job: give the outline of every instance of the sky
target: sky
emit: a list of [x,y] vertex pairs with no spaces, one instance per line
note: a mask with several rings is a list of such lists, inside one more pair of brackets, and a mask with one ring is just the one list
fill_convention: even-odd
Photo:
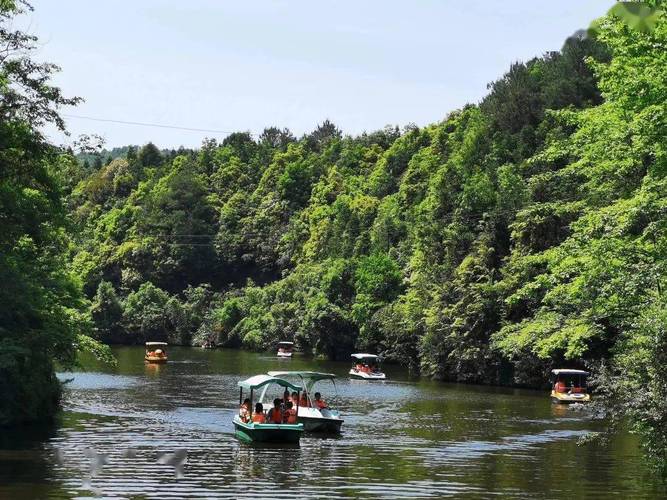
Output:
[[[197,147],[206,136],[220,140],[230,131],[249,131],[257,135],[267,126],[288,127],[297,137],[310,131],[327,118],[349,135],[376,130],[387,125],[424,125],[442,120],[448,113],[468,103],[476,103],[487,93],[487,84],[501,76],[514,61],[526,61],[547,51],[560,49],[566,38],[609,10],[614,0],[456,0],[355,0],[322,1],[280,0],[132,0],[32,0],[35,10],[16,23],[41,38],[36,59],[56,63],[63,69],[54,80],[66,93],[86,99],[80,106],[63,110],[71,137],[66,137],[53,130],[46,131],[57,144],[68,144],[81,134],[100,134],[108,147],[153,142],[160,147]],[[84,119],[80,117],[145,123],[210,130],[204,132],[122,124]]]

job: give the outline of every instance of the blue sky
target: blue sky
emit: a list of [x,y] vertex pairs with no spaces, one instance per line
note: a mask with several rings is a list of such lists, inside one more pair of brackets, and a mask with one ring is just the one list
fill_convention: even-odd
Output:
[[[246,130],[256,133],[271,125],[289,128],[299,136],[328,118],[349,134],[375,130],[389,124],[426,124],[439,121],[451,111],[484,96],[487,83],[501,76],[514,61],[527,59],[561,47],[565,38],[608,10],[613,0],[404,1],[309,1],[137,0],[131,1],[33,0],[35,10],[22,23],[42,39],[37,58],[56,63],[64,70],[55,79],[67,94],[82,96],[87,102],[65,112],[72,115],[225,131]],[[71,139],[50,131],[54,142],[66,142],[83,133],[97,133],[106,138],[108,147],[152,141],[161,147],[197,146],[205,136],[223,139],[224,133],[208,133],[115,124],[67,118]]]

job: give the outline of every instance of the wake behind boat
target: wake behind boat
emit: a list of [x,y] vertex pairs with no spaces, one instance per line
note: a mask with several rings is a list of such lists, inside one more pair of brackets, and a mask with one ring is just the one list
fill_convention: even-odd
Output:
[[307,371],[271,371],[267,373],[271,376],[283,378],[298,378],[305,389],[304,393],[306,405],[299,405],[297,412],[298,418],[298,422],[304,424],[304,430],[310,432],[318,432],[335,434],[340,433],[342,425],[344,421],[340,415],[339,411],[329,407],[323,400],[313,400],[313,390],[316,383],[325,380],[330,380],[335,387],[335,374]]

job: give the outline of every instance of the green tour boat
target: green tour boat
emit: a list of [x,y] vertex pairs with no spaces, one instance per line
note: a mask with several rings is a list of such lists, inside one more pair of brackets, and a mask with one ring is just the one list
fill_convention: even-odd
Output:
[[[250,442],[291,443],[298,443],[304,430],[303,423],[275,423],[270,421],[263,415],[253,414],[253,399],[257,390],[262,389],[259,400],[261,403],[270,385],[278,385],[287,391],[292,390],[300,394],[303,388],[281,378],[268,375],[260,374],[239,382],[240,394],[240,411],[233,419],[236,437],[243,441]],[[244,402],[244,390],[249,394],[249,403]],[[294,412],[298,415],[298,406]]]

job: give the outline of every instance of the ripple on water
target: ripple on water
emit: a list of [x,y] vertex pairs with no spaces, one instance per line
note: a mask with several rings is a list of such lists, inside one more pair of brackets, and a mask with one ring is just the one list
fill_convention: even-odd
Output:
[[[0,473],[0,498],[28,498],[31,491],[69,498],[98,496],[124,498],[233,498],[374,497],[423,498],[506,495],[516,497],[543,497],[547,491],[562,497],[610,496],[620,492],[631,498],[661,496],[665,491],[642,481],[640,461],[633,442],[615,441],[616,448],[576,447],[577,439],[596,425],[588,416],[555,411],[542,393],[406,381],[375,383],[338,379],[336,398],[332,386],[321,387],[326,399],[337,404],[345,418],[343,437],[336,439],[304,435],[300,447],[250,446],[235,440],[231,420],[238,406],[238,379],[276,367],[275,358],[235,352],[175,351],[174,357],[182,361],[154,371],[142,368],[142,350],[124,349],[118,373],[60,373],[60,378],[74,378],[65,388],[63,422],[54,435],[22,455],[0,452],[0,471],[4,463],[33,468],[35,483],[18,486]],[[184,476],[177,479],[174,467],[158,462],[158,453],[187,449]],[[106,464],[93,475],[87,448],[106,456]],[[321,371],[345,373],[348,366],[324,363]],[[315,360],[295,359],[292,366],[319,365]]]
[[57,374],[59,380],[66,383],[67,388],[73,390],[103,390],[126,389],[141,382],[139,378],[133,376],[119,375],[91,372],[62,372]]

